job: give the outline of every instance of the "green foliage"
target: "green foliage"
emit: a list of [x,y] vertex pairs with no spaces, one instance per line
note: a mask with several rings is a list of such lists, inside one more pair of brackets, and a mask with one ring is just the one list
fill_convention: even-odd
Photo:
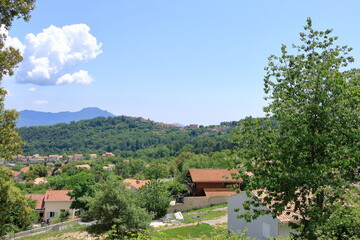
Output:
[[233,135],[226,130],[219,132],[213,131],[216,126],[199,129],[168,129],[151,122],[146,122],[123,116],[106,118],[102,117],[89,120],[84,120],[67,124],[57,124],[52,126],[26,127],[19,128],[18,131],[21,136],[27,143],[23,148],[25,154],[29,155],[37,153],[43,155],[68,153],[69,154],[82,153],[84,154],[95,153],[99,155],[105,152],[114,152],[118,156],[126,158],[139,158],[148,161],[161,158],[167,158],[171,156],[177,156],[182,152],[187,151],[191,151],[195,153],[209,153],[226,149],[231,149],[232,146],[228,139]]
[[95,196],[89,200],[89,205],[90,207],[87,214],[96,220],[97,220],[97,224],[91,227],[92,232],[99,233],[104,233],[112,230],[117,236],[121,237],[141,231],[147,228],[152,217],[147,213],[145,209],[141,208],[139,200],[133,191],[126,189],[125,185],[120,181],[113,179],[102,184],[98,190],[96,190]]
[[[5,96],[7,92],[4,88],[0,87],[0,158],[11,159],[13,155],[21,153],[21,148],[24,143],[21,139],[19,135],[15,130],[16,125],[15,121],[18,117],[18,113],[14,110],[5,110],[4,105]],[[22,18],[27,21],[30,19],[30,12],[34,7],[35,1],[29,0],[17,0],[13,1],[7,0],[0,0],[0,26],[4,26],[6,30],[9,30],[12,24],[13,18]],[[14,72],[14,69],[22,59],[19,50],[12,47],[5,47],[5,42],[7,37],[6,34],[0,34],[0,83],[4,76],[7,75],[12,76]]]
[[157,162],[152,162],[154,163],[150,163],[148,168],[146,170],[145,175],[147,179],[153,179],[157,180],[158,179],[167,178],[169,174],[169,171],[167,165]]
[[170,205],[170,194],[167,190],[165,184],[162,182],[154,181],[152,181],[141,187],[138,191],[139,198],[141,199],[141,206],[147,209],[148,212],[154,215],[155,218],[159,218],[165,215]]
[[187,188],[185,184],[178,182],[180,181],[174,180],[172,181],[166,182],[166,188],[170,195],[173,196],[179,196],[183,195],[185,196],[189,193],[189,189]]
[[40,177],[46,177],[48,172],[48,169],[43,165],[39,164],[35,164],[30,166],[30,170],[25,173],[24,175],[24,179],[32,181],[37,178]]
[[16,186],[15,188],[13,181],[11,173],[4,167],[0,166],[0,236],[4,235],[11,232],[15,232],[27,229],[31,224],[35,218],[34,217],[34,208],[35,204],[24,196]]
[[210,225],[205,223],[201,224],[195,225],[165,230],[161,231],[165,239],[174,239],[178,238],[179,239],[192,239],[207,236],[205,237],[210,237],[214,228]]
[[[352,227],[346,223],[359,218],[359,212],[355,211],[356,207],[348,203],[346,197],[353,182],[359,181],[359,124],[360,119],[359,115],[360,77],[358,69],[348,69],[348,64],[354,61],[349,55],[351,49],[346,46],[334,46],[334,41],[338,38],[330,36],[332,30],[320,31],[313,30],[310,18],[305,28],[306,33],[300,33],[302,45],[293,47],[296,51],[296,55],[289,54],[285,45],[281,49],[282,53],[280,57],[270,56],[265,79],[265,92],[270,103],[264,110],[268,115],[265,121],[256,120],[249,118],[242,122],[236,141],[239,145],[239,154],[242,167],[239,171],[247,183],[246,191],[265,189],[267,197],[263,199],[274,217],[288,211],[287,206],[292,205],[299,214],[299,222],[289,224],[300,232],[299,236],[308,239],[315,239],[328,234],[350,237],[353,232]],[[343,213],[343,225],[336,222],[337,218],[333,215],[334,211]],[[278,122],[276,129],[270,116]],[[246,175],[244,171],[253,172],[253,176]],[[345,214],[350,211],[354,216]],[[264,213],[260,211],[253,216]],[[355,190],[359,195],[359,189]]]

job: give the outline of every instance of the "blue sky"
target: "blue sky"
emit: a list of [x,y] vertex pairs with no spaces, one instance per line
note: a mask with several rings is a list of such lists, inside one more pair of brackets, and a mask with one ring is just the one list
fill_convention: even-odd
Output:
[[[52,112],[69,111],[77,111],[85,107],[98,107],[118,115],[140,116],[161,122],[186,124],[195,123],[206,125],[241,119],[247,116],[264,116],[262,109],[265,105],[263,87],[264,68],[269,54],[279,54],[281,44],[299,43],[299,32],[302,31],[307,17],[311,17],[315,28],[321,30],[333,28],[334,34],[340,37],[338,44],[345,44],[354,48],[352,54],[356,59],[360,59],[359,25],[360,21],[360,3],[356,1],[300,1],[244,1],[234,0],[218,1],[202,0],[162,1],[158,0],[144,1],[122,1],[116,0],[98,1],[72,0],[52,1],[38,0],[30,22],[16,21],[8,35],[25,46],[23,53],[25,58],[15,77],[5,78],[2,84],[10,93],[6,100],[6,107],[21,110],[27,109]],[[355,60],[354,68],[360,66]]]

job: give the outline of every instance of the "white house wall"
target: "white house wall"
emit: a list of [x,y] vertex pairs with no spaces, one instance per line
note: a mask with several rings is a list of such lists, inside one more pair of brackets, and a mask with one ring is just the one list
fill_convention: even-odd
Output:
[[[235,232],[244,232],[245,229],[247,229],[247,236],[254,238],[263,240],[269,238],[263,236],[264,233],[267,232],[269,233],[268,237],[276,238],[279,234],[279,230],[278,228],[279,224],[279,220],[273,218],[270,214],[261,216],[251,222],[246,222],[246,220],[241,218],[237,218],[238,215],[245,213],[242,204],[247,200],[252,200],[247,197],[245,192],[231,196],[228,199],[228,230]],[[240,210],[237,212],[233,211],[236,209]],[[266,207],[262,207],[262,209],[266,209]]]

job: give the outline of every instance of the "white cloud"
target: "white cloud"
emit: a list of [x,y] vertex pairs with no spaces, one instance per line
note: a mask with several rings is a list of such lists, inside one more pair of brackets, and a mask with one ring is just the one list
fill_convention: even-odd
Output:
[[48,103],[48,101],[44,100],[37,100],[32,102],[34,103],[32,104],[43,105]]
[[77,69],[81,64],[90,59],[94,59],[102,52],[101,48],[102,44],[98,42],[96,38],[90,34],[90,28],[85,24],[74,24],[65,26],[61,28],[51,26],[36,35],[31,33],[26,35],[25,44],[25,50],[23,55],[24,59],[20,66],[16,76],[16,81],[20,83],[30,83],[38,85],[45,85],[68,84],[72,83],[89,84],[92,80],[87,71]]
[[92,77],[89,75],[87,71],[81,70],[80,71],[75,73],[71,75],[70,74],[66,74],[62,76],[57,80],[56,84],[62,84],[67,83],[71,84],[72,83],[89,84],[93,81]]
[[28,91],[33,92],[37,90],[36,88],[29,88]]
[[19,39],[15,37],[15,38],[10,37],[8,34],[8,30],[5,29],[4,25],[1,25],[0,28],[0,34],[5,34],[6,36],[5,47],[7,47],[11,46],[17,49],[19,49],[20,53],[23,54],[25,49],[25,45],[23,45]]

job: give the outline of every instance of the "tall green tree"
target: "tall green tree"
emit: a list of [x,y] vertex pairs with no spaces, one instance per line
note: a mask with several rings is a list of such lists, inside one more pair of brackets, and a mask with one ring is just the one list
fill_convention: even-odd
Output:
[[157,181],[152,181],[141,187],[138,191],[139,196],[142,201],[142,205],[141,206],[147,209],[149,213],[154,214],[154,218],[159,218],[165,215],[170,205],[170,194],[167,189],[165,183]]
[[30,200],[26,198],[14,184],[11,173],[9,170],[4,167],[0,166],[0,237],[8,233],[13,232],[24,230],[30,227],[34,219],[34,209],[35,205]]
[[[0,158],[10,159],[15,154],[20,153],[23,142],[14,128],[16,125],[15,121],[18,117],[18,113],[14,110],[5,110],[4,104],[5,96],[7,92],[4,88],[0,87]],[[21,18],[27,21],[30,19],[30,12],[34,7],[35,1],[31,0],[0,0],[0,26],[7,30],[11,29],[12,21],[16,18]],[[5,75],[12,76],[14,73],[14,69],[22,59],[19,50],[12,47],[5,46],[7,35],[4,33],[0,33],[0,83]]]
[[[332,30],[318,31],[313,29],[311,19],[308,19],[305,28],[305,32],[300,34],[301,46],[293,45],[294,55],[289,53],[286,46],[281,47],[281,56],[270,56],[265,77],[265,91],[269,105],[263,109],[268,114],[264,121],[256,120],[249,118],[242,123],[236,139],[240,149],[239,154],[242,161],[240,172],[242,176],[247,182],[246,191],[260,190],[259,194],[265,192],[267,196],[263,199],[273,216],[277,216],[284,212],[289,212],[288,206],[292,206],[299,215],[298,222],[290,225],[299,231],[298,237],[309,239],[317,239],[323,237],[332,232],[334,236],[346,236],[342,239],[359,239],[359,231],[356,236],[348,233],[353,233],[348,224],[344,224],[341,228],[330,228],[340,224],[335,222],[329,225],[329,221],[337,221],[333,214],[335,208],[344,220],[359,219],[359,211],[352,211],[357,206],[349,204],[346,197],[351,189],[359,194],[359,190],[353,187],[353,183],[359,181],[359,129],[360,70],[347,67],[355,60],[349,55],[351,47],[334,45],[337,38],[331,35]],[[266,212],[256,210],[248,220]],[[354,220],[355,228],[360,229],[359,222]],[[245,171],[252,172],[253,176],[246,176]],[[346,211],[338,210],[347,205]],[[272,119],[276,119],[277,127],[272,127],[276,125]],[[344,214],[349,212],[354,215]],[[255,201],[249,203],[254,205]]]
[[104,233],[111,230],[121,237],[144,230],[147,228],[151,220],[151,217],[145,209],[140,207],[140,201],[133,191],[126,189],[125,185],[120,181],[119,181],[114,178],[102,184],[96,192],[94,197],[89,200],[89,206],[88,215],[97,220],[97,224],[92,227],[92,231],[96,233]]

